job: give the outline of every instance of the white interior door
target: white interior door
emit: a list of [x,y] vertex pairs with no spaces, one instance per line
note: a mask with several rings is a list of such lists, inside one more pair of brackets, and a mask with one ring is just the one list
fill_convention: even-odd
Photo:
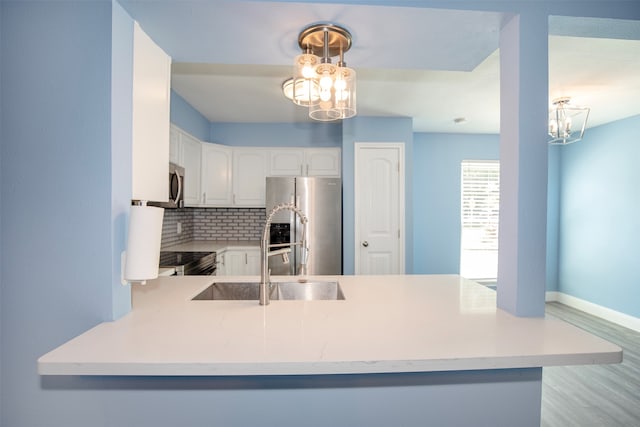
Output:
[[355,143],[355,274],[404,274],[404,143]]

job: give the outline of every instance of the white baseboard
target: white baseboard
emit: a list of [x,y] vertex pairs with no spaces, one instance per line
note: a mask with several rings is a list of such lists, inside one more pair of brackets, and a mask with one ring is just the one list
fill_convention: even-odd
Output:
[[634,317],[590,302],[561,292],[551,291],[547,291],[545,299],[547,302],[556,301],[595,316],[635,331],[640,333],[640,318]]

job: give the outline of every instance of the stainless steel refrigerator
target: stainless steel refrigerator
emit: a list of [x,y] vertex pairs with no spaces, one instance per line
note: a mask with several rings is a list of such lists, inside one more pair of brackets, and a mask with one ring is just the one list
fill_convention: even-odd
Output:
[[[283,203],[294,203],[308,217],[307,236],[309,251],[307,263],[308,275],[329,275],[342,274],[342,191],[340,178],[310,177],[266,177],[266,211],[268,215],[272,208]],[[301,239],[302,230],[299,217],[291,211],[285,210],[276,213],[273,219],[270,232],[270,244],[297,242]],[[282,256],[269,256],[269,266],[272,275],[295,275],[299,266],[300,254],[300,246],[294,246],[287,262]]]

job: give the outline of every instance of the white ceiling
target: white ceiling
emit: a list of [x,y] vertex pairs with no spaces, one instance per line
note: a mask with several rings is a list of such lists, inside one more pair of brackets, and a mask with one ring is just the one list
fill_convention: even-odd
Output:
[[[299,31],[310,23],[324,21],[345,25],[353,35],[353,46],[344,58],[357,72],[358,116],[412,116],[415,132],[499,133],[499,58],[498,41],[500,26],[511,16],[501,13],[352,5],[228,1],[210,2],[146,2],[124,1],[123,5],[153,39],[173,58],[172,88],[211,122],[279,122],[308,121],[305,109],[294,105],[281,94],[281,83],[291,75],[293,57],[299,53],[297,38]],[[550,32],[558,34],[549,37],[549,99],[569,95],[575,104],[591,107],[588,126],[594,126],[640,113],[640,22],[569,18],[550,19]],[[465,117],[465,123],[453,123],[457,117]]]

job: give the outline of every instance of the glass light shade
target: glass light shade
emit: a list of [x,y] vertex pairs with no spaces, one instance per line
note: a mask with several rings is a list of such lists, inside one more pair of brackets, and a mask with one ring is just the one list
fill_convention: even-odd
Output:
[[317,83],[315,82],[316,76],[315,68],[320,61],[318,57],[309,53],[304,53],[299,55],[295,58],[291,100],[296,104],[303,106],[307,106],[317,101],[319,98]]
[[323,63],[316,67],[316,81],[319,92],[319,101],[309,105],[309,117],[315,120],[322,121],[332,121],[340,118],[339,112],[334,108],[335,96],[334,80],[336,76],[336,67],[329,63]]
[[288,78],[290,79],[285,80],[282,85],[283,94],[290,100],[294,99],[293,98],[293,78]]
[[333,99],[331,98],[327,101],[319,101],[319,102],[309,106],[309,117],[315,120],[322,121],[331,121],[336,120],[340,118],[339,113],[336,109],[333,108]]
[[298,105],[308,107],[313,102],[317,102],[319,99],[319,91],[317,85],[314,80],[301,79],[295,80],[292,77],[283,83],[282,87],[284,95],[294,103]]
[[548,144],[557,144],[564,145],[579,141],[582,139],[586,125],[590,109],[586,107],[568,105],[568,99],[562,99],[553,103],[554,105],[549,112],[549,135],[551,138]]
[[315,77],[315,68],[320,62],[318,57],[312,54],[308,53],[304,53],[296,56],[294,63],[294,79],[301,78],[310,79]]
[[336,76],[334,83],[334,108],[341,119],[350,118],[356,115],[356,74],[353,69],[346,67],[337,67]]

